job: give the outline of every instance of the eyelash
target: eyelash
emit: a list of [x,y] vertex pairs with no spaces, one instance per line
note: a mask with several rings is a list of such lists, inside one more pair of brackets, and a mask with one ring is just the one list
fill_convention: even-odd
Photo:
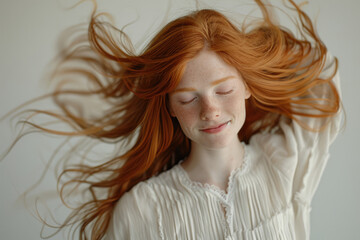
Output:
[[229,90],[231,91],[223,92],[218,92],[218,94],[223,95],[227,95],[233,92],[233,90]]
[[[196,97],[188,101],[184,102],[185,101],[180,101],[181,104],[184,105],[188,104],[192,102],[196,99],[198,98]],[[233,90],[229,90],[231,91],[223,92],[217,92],[217,94],[222,95],[227,95],[233,92]]]
[[184,105],[188,104],[192,102],[196,99],[196,97],[194,98],[189,101],[183,102],[185,101],[180,101],[181,104]]

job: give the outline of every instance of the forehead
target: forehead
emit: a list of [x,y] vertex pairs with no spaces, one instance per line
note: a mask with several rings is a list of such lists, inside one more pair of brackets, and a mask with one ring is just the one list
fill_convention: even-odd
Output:
[[241,77],[237,71],[233,66],[229,65],[218,55],[214,52],[209,50],[202,50],[192,59],[186,64],[185,70],[181,80],[179,86],[196,84],[198,82],[212,82],[223,79],[230,76],[237,77]]

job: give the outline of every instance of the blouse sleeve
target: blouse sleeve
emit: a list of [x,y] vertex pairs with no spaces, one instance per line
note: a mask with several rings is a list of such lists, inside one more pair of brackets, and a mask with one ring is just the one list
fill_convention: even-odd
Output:
[[[319,127],[323,127],[322,131],[310,131],[300,125],[297,121],[282,117],[279,123],[279,127],[270,132],[265,132],[254,135],[250,140],[250,142],[258,156],[265,160],[271,180],[272,184],[276,185],[279,199],[274,201],[284,201],[287,206],[291,205],[294,210],[294,217],[296,232],[296,239],[309,239],[310,227],[310,221],[311,201],[320,181],[321,177],[329,156],[329,148],[331,144],[335,139],[340,129],[342,120],[343,112],[340,106],[338,113],[330,117],[325,118],[303,117],[298,118],[301,122],[314,129],[319,129]],[[332,76],[336,65],[334,58],[328,53],[325,66],[319,77],[324,79]],[[331,93],[321,84],[316,89],[312,89],[311,95],[321,98],[326,96]],[[340,96],[339,74],[336,73],[332,80]]]
[[141,182],[122,196],[116,205],[106,236],[106,239],[110,240],[120,240],[127,239],[131,240],[152,239],[160,239],[157,223],[157,217],[156,208],[154,204],[154,193],[145,182]]
[[[257,134],[251,138],[250,142],[258,149],[264,153],[267,160],[278,178],[277,183],[281,188],[285,189],[286,199],[289,202],[294,200],[299,203],[309,207],[314,194],[317,188],[329,155],[329,146],[335,139],[340,129],[342,116],[341,108],[338,113],[331,117],[325,118],[303,117],[296,118],[311,128],[317,129],[320,127],[325,126],[323,130],[318,132],[310,131],[300,125],[297,121],[288,119],[284,117],[281,118],[278,129],[268,133]],[[325,66],[319,77],[324,78],[332,76],[336,64],[334,58],[328,53]],[[323,97],[330,93],[321,84],[318,89],[313,89],[312,94],[315,97]],[[332,80],[340,95],[339,73],[336,73]]]
[[[334,116],[326,118],[302,117],[298,118],[301,122],[305,123],[308,127],[316,129],[323,127],[322,131],[316,132],[308,130],[299,125],[300,124],[293,119],[290,124],[284,120],[280,122],[280,128],[284,135],[285,146],[292,156],[297,156],[294,162],[292,185],[292,196],[299,202],[310,205],[311,201],[320,181],[321,177],[329,156],[329,147],[336,137],[340,129],[342,117],[342,108]],[[327,57],[324,69],[320,75],[320,78],[326,78],[332,75],[336,66],[334,57],[327,53]],[[329,92],[322,84],[312,90],[311,96],[320,98],[328,96]],[[340,96],[340,87],[339,76],[338,71],[332,80]]]

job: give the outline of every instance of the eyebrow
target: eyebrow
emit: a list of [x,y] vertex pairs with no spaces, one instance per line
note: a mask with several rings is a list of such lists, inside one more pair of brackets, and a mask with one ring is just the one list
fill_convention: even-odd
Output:
[[[231,76],[233,75],[229,76],[216,80],[212,82],[211,83],[212,86],[215,86],[219,84],[228,80],[228,79],[235,78],[235,76]],[[181,92],[196,91],[196,89],[194,88],[180,88],[175,90],[171,93]]]

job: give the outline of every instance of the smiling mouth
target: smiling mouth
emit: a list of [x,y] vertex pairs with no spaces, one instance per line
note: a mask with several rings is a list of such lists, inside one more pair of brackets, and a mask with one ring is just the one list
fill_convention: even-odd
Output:
[[228,125],[230,125],[231,120],[228,121],[215,127],[208,128],[204,129],[200,129],[202,130],[200,131],[211,132],[219,130],[222,130],[222,128]]

